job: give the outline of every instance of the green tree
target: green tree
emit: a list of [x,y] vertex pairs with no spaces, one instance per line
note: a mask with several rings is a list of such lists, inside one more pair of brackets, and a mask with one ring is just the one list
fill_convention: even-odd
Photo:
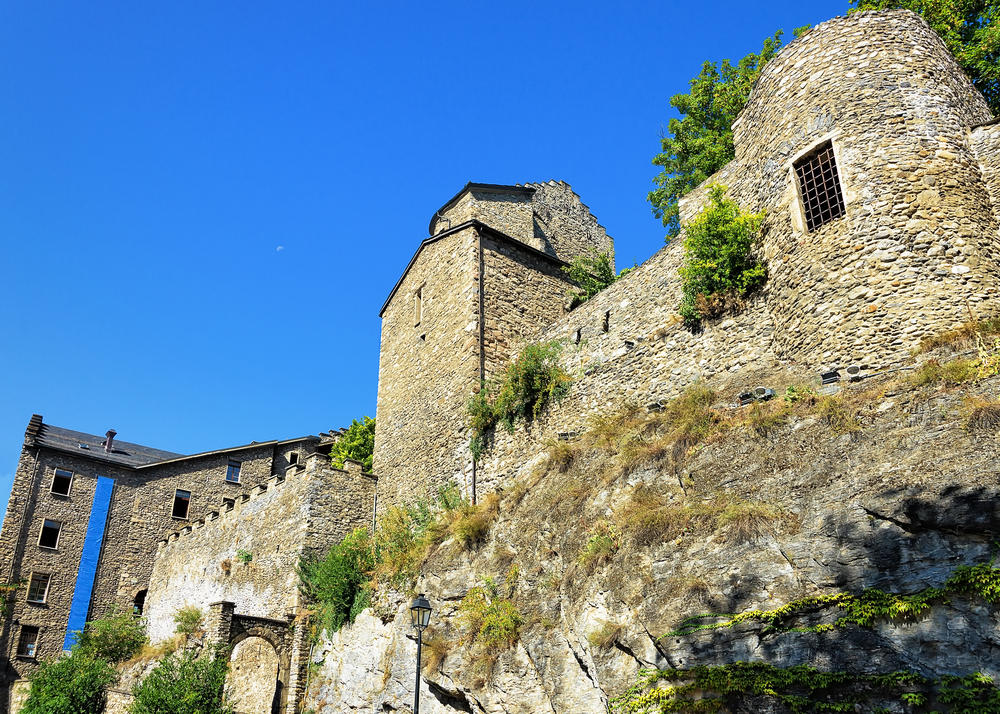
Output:
[[126,661],[138,653],[148,641],[145,628],[142,622],[130,613],[114,612],[107,617],[86,623],[84,630],[77,635],[76,652],[93,658],[101,659],[114,664]]
[[766,278],[766,269],[753,253],[764,218],[764,213],[752,214],[742,212],[736,202],[726,196],[724,186],[712,185],[709,189],[709,203],[686,228],[684,244],[684,263],[680,269],[682,280],[682,300],[678,309],[688,326],[695,327],[703,318],[719,314],[736,301],[762,285]]
[[753,85],[766,63],[774,57],[781,45],[782,31],[764,41],[761,53],[747,55],[734,65],[728,59],[719,64],[706,61],[698,75],[690,81],[691,92],[671,97],[670,105],[680,113],[680,118],[671,118],[668,124],[668,135],[661,139],[661,152],[654,157],[652,164],[663,168],[654,179],[655,189],[647,195],[655,215],[661,219],[668,232],[668,239],[677,235],[680,229],[678,206],[679,199],[727,164],[735,156],[731,125],[745,105]]
[[103,711],[107,688],[117,680],[117,671],[108,662],[81,652],[77,649],[71,655],[64,655],[52,661],[42,661],[37,669],[30,677],[30,692],[21,714],[89,714]]
[[366,530],[361,528],[350,533],[339,543],[332,546],[324,558],[306,557],[299,564],[300,589],[314,604],[316,611],[316,633],[325,629],[330,633],[337,632],[346,622],[352,622],[358,613],[369,604],[368,582],[370,573],[375,565],[370,539]]
[[337,442],[333,446],[331,450],[332,465],[336,468],[343,468],[345,459],[351,459],[361,462],[365,471],[370,472],[372,468],[374,445],[376,420],[363,415],[361,422],[355,419]]
[[856,6],[849,12],[890,9],[907,9],[920,14],[941,37],[960,65],[983,95],[994,115],[1000,114],[1000,0],[850,0],[850,4]]
[[167,655],[132,691],[134,698],[128,709],[130,714],[232,714],[232,708],[224,702],[223,691],[228,665],[226,650],[219,648],[212,655],[199,658],[189,651]]

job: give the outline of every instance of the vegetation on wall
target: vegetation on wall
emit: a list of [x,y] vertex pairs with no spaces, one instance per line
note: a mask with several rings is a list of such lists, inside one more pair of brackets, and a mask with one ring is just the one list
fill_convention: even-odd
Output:
[[1000,114],[1000,3],[995,0],[850,0],[850,4],[855,6],[851,11],[895,9],[907,9],[920,14],[939,35],[973,83],[984,96],[994,115]]
[[463,598],[459,606],[461,620],[466,632],[466,640],[479,661],[489,670],[498,655],[511,647],[517,642],[524,619],[512,599],[519,575],[519,568],[513,564],[501,584],[491,577],[484,578],[479,585],[471,588]]
[[118,663],[126,661],[138,653],[148,641],[145,628],[142,622],[130,613],[122,613],[114,612],[107,617],[86,623],[84,630],[78,634],[76,642],[76,651],[96,659],[101,659],[111,663]]
[[626,268],[616,274],[613,265],[613,252],[609,251],[574,257],[568,266],[563,267],[563,271],[577,287],[569,291],[567,296],[571,301],[571,309],[584,302],[615,282],[635,268]]
[[376,420],[367,416],[362,416],[361,420],[354,419],[350,425],[333,445],[330,452],[332,465],[339,470],[343,468],[345,459],[351,459],[361,463],[365,472],[370,472],[372,468],[374,447]]
[[228,664],[228,649],[221,648],[197,658],[193,652],[173,653],[166,656],[132,691],[134,698],[128,709],[129,714],[233,714],[233,709],[224,701],[224,687]]
[[204,619],[204,614],[201,609],[192,605],[188,605],[177,610],[174,614],[173,618],[175,625],[175,633],[186,637],[192,635],[201,630]]
[[301,581],[301,591],[314,603],[313,622],[316,632],[326,630],[331,633],[338,630],[347,622],[352,622],[358,613],[367,606],[370,600],[369,584],[370,574],[374,567],[374,553],[370,537],[366,529],[357,529],[343,538],[341,542],[333,545],[323,559],[313,556],[304,558],[300,563],[298,571]]
[[684,263],[680,270],[682,281],[682,299],[678,309],[688,327],[698,326],[702,319],[719,315],[738,306],[743,298],[761,286],[766,279],[766,269],[756,256],[754,250],[760,235],[764,213],[751,214],[741,211],[736,202],[726,196],[725,187],[713,184],[709,189],[709,203],[686,228],[684,244]]
[[563,397],[568,391],[572,378],[558,363],[563,345],[558,340],[546,343],[527,345],[507,367],[501,377],[497,380],[484,383],[467,405],[472,433],[470,448],[475,458],[479,458],[485,446],[485,434],[499,423],[512,433],[517,421],[529,421],[538,415],[547,404]]

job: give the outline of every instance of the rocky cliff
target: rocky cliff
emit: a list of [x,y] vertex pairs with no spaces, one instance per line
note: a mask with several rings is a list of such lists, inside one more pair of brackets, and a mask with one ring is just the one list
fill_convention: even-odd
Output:
[[[508,484],[486,539],[471,548],[452,538],[435,547],[424,562],[414,590],[426,592],[436,609],[425,640],[421,706],[424,712],[554,712],[661,711],[808,711],[822,703],[849,711],[919,711],[922,700],[942,711],[995,711],[991,707],[962,709],[948,702],[995,695],[990,685],[941,677],[1000,676],[1000,636],[992,603],[997,571],[990,566],[1000,515],[997,504],[1000,377],[979,378],[976,359],[956,359],[946,347],[937,359],[841,388],[837,396],[818,395],[794,382],[803,376],[788,369],[767,376],[780,395],[770,402],[735,408],[728,384],[698,387],[657,413],[633,408],[592,422],[590,431],[574,440],[549,444],[529,479]],[[416,649],[404,596],[380,594],[380,604],[315,647],[306,705],[317,713],[411,711]],[[468,606],[470,589],[479,587],[480,599],[508,602],[509,647],[479,638]],[[640,676],[652,677],[653,695],[641,696]],[[763,663],[760,667],[701,670],[740,662]]]

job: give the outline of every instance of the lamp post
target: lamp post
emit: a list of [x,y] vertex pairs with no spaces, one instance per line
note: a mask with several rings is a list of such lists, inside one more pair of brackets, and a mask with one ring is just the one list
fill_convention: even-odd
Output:
[[431,608],[429,601],[425,598],[424,593],[420,593],[413,602],[410,608],[412,626],[417,630],[417,656],[413,714],[419,714],[419,698],[421,671],[421,664],[422,632],[428,626],[430,618]]

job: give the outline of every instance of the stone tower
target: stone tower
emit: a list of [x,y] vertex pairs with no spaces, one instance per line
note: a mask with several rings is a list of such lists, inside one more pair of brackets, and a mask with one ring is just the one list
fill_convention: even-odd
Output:
[[382,505],[408,502],[414,493],[429,496],[440,483],[457,482],[468,496],[475,495],[475,469],[468,447],[466,403],[480,383],[502,369],[517,345],[530,339],[565,312],[570,285],[562,269],[576,256],[613,250],[612,239],[566,183],[551,181],[543,184],[503,185],[469,183],[434,214],[429,227],[430,237],[422,242],[380,311],[382,326],[377,409],[376,449],[373,471],[379,475],[379,494]]

